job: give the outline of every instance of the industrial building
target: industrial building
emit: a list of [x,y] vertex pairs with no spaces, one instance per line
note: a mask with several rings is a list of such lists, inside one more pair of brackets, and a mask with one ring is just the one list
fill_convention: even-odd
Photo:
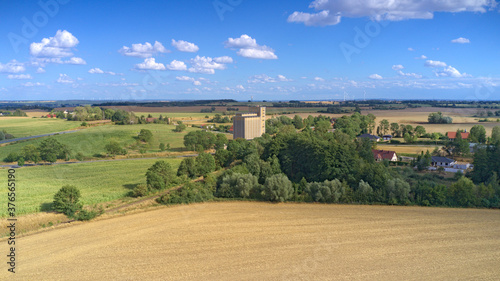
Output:
[[265,132],[265,123],[266,107],[250,107],[248,113],[238,113],[234,116],[233,121],[233,138],[243,138],[249,140],[258,137],[262,136]]

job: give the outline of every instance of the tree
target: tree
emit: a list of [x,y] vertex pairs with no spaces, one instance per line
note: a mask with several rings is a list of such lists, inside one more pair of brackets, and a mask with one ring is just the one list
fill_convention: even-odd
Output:
[[296,129],[302,129],[304,126],[303,119],[299,115],[295,115],[293,119],[293,125],[294,125]]
[[314,130],[317,133],[322,134],[327,133],[330,128],[331,130],[331,124],[330,122],[326,120],[322,120],[317,123]]
[[385,189],[387,196],[388,203],[391,204],[403,203],[408,199],[410,191],[410,184],[405,181],[401,179],[397,178],[395,179],[389,179],[386,184]]
[[193,151],[197,150],[197,146],[199,145],[201,146],[201,150],[207,150],[213,148],[217,140],[217,138],[213,133],[199,130],[198,131],[194,131],[187,133],[184,137],[184,144],[186,148]]
[[36,164],[37,163],[41,161],[40,153],[35,145],[30,144],[23,147],[21,154],[25,161],[32,162]]
[[53,210],[63,213],[68,216],[71,217],[79,210],[81,209],[81,205],[78,203],[80,196],[80,192],[75,186],[69,185],[64,185],[54,196],[54,200],[52,206]]
[[414,143],[416,140],[416,136],[414,136],[410,135],[407,131],[404,135],[404,139],[406,143]]
[[5,140],[5,133],[1,131],[0,132],[0,141],[3,140]]
[[438,113],[433,113],[429,114],[428,118],[428,122],[432,124],[451,124],[452,122],[452,118],[443,116],[441,112],[436,112]]
[[40,152],[40,156],[42,160],[53,163],[54,161],[55,163],[57,159],[65,159],[69,156],[70,152],[68,147],[67,146],[62,144],[54,138],[49,138],[47,139],[43,140],[38,149]]
[[388,132],[390,128],[390,125],[388,120],[384,119],[380,121],[380,126],[379,124],[381,134],[384,135],[386,135]]
[[415,130],[414,133],[415,131],[415,136],[418,138],[427,133],[426,132],[426,131],[424,127],[419,125],[420,126],[416,126]]
[[175,132],[181,132],[185,130],[186,129],[186,125],[182,124],[179,120],[179,124],[175,127],[176,128],[172,130]]
[[470,150],[469,142],[465,139],[462,139],[461,133],[463,132],[461,130],[457,130],[456,135],[456,137],[452,144],[453,148],[453,153],[457,155],[461,155],[468,154]]
[[395,137],[399,135],[399,124],[397,123],[392,123],[391,122],[390,127],[393,137]]
[[114,140],[113,140],[106,144],[105,148],[108,153],[109,154],[113,156],[118,155],[124,155],[127,153],[126,149],[122,148],[118,142]]
[[218,166],[223,167],[227,167],[230,165],[233,160],[233,154],[229,151],[224,149],[220,149],[216,151],[215,155],[215,159]]
[[162,161],[158,161],[149,168],[146,173],[146,180],[148,188],[153,189],[159,190],[163,189],[171,183],[174,176],[174,172],[171,166],[168,162]]
[[326,180],[323,182],[315,182],[307,184],[305,190],[311,197],[314,201],[319,202],[335,203],[339,202],[340,197],[345,194],[345,188],[342,184],[338,179],[335,179],[331,181]]
[[373,190],[369,183],[366,182],[362,180],[361,179],[356,190],[356,195],[359,201],[365,203],[370,201],[372,196]]
[[163,151],[161,152],[165,151],[166,148],[164,143],[160,143],[159,147],[160,151]]
[[439,139],[439,134],[437,133],[432,133],[431,136],[431,140],[434,140],[436,143],[437,146],[437,142]]
[[196,158],[196,175],[205,177],[210,173],[214,171],[215,171],[216,165],[214,157],[210,154],[206,153],[200,153]]
[[25,163],[24,158],[22,158],[22,157],[18,159],[18,166],[22,166],[20,167],[24,166]]
[[138,139],[141,141],[146,142],[150,142],[152,140],[153,136],[152,132],[149,130],[145,129],[141,129],[140,134],[139,132]]
[[217,150],[224,149],[225,145],[227,145],[228,141],[228,140],[225,134],[220,134],[220,133],[216,135],[215,146],[214,148]]
[[260,186],[259,187],[258,181],[256,176],[250,174],[232,173],[234,174],[224,176],[218,190],[218,194],[220,197],[233,198],[247,198],[251,196],[252,190],[258,190]]
[[451,185],[448,191],[448,197],[450,201],[450,204],[456,206],[469,207],[474,205],[474,196],[473,194],[475,187],[474,183],[469,179],[465,177],[461,177],[458,181]]
[[496,144],[494,143],[500,142],[500,126],[495,126],[494,128],[493,126],[491,137],[491,143]]
[[198,173],[197,168],[196,161],[194,158],[191,157],[183,159],[177,171],[177,176],[180,176],[185,175],[190,178],[195,178]]
[[469,140],[473,143],[485,143],[486,141],[486,131],[483,125],[474,125],[470,130]]
[[283,202],[287,200],[292,196],[294,191],[292,185],[291,181],[288,179],[286,175],[282,174],[278,174],[270,177],[266,179],[264,186],[265,195],[266,199],[271,201],[278,202]]

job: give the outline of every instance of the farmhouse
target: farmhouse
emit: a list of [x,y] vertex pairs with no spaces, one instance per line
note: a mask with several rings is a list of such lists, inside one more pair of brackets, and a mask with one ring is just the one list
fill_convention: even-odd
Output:
[[436,156],[432,156],[431,159],[431,164],[432,166],[445,167],[451,167],[456,164],[456,161],[452,159],[446,157]]
[[238,113],[234,116],[233,121],[233,138],[243,138],[249,140],[262,136],[265,132],[265,121],[266,107],[249,107],[249,113]]
[[[455,132],[447,132],[447,137],[448,135],[449,140],[454,141],[456,139],[457,133]],[[468,139],[469,135],[469,133],[467,132],[462,132],[461,135],[462,139]]]
[[376,136],[377,135],[367,134],[363,134],[359,136],[358,135],[358,139],[365,138],[367,138],[371,140],[372,141],[380,142],[378,141],[380,141],[380,137]]
[[395,151],[377,150],[372,150],[372,152],[376,161],[381,161],[385,160],[392,161],[398,161],[397,155]]
[[383,135],[382,137],[384,141],[388,141],[392,140],[393,136],[391,135]]
[[146,122],[149,123],[153,123],[157,118],[146,118]]

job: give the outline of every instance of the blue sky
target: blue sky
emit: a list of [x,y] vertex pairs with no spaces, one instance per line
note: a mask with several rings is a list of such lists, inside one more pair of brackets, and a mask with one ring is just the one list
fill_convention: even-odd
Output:
[[500,100],[500,7],[496,1],[488,0],[365,1],[361,0],[271,1],[249,0],[173,1],[97,1],[55,0],[24,1],[2,1],[0,12],[0,100],[132,99],[217,99],[222,98],[266,100],[299,100],[380,98],[387,99],[447,99]]

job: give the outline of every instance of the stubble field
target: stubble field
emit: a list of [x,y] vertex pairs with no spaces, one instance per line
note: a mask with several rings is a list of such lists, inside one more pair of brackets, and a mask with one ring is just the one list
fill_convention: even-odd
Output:
[[[493,210],[408,207],[301,204],[277,204],[242,202],[225,202],[163,207],[151,211],[79,224],[19,238],[16,256],[19,263],[14,280],[361,280],[496,280],[500,274],[500,211]],[[7,277],[7,270],[1,270],[0,278]]]

